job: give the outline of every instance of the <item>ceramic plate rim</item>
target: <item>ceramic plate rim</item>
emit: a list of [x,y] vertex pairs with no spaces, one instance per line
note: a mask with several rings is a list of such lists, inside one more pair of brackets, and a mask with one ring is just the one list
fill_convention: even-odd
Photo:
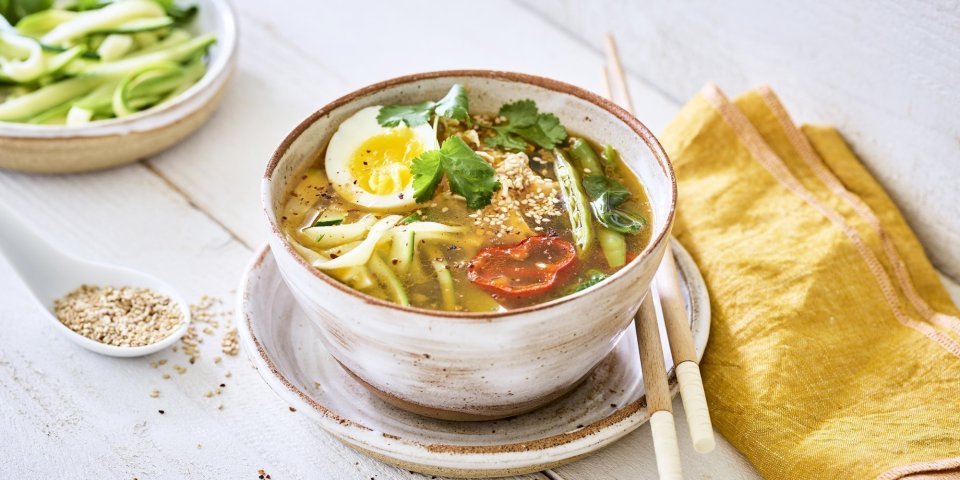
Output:
[[[381,455],[387,459],[434,468],[449,468],[476,472],[494,469],[500,471],[545,465],[563,463],[574,460],[616,441],[648,421],[645,396],[612,412],[608,415],[575,431],[548,436],[532,442],[488,445],[462,445],[426,444],[400,438],[394,439],[355,421],[342,417],[315,401],[294,385],[277,368],[252,330],[251,324],[249,288],[252,276],[263,264],[271,250],[268,244],[257,250],[242,276],[237,301],[237,327],[244,349],[263,379],[280,398],[299,410],[304,409],[326,431],[350,446],[367,452]],[[708,292],[698,269],[687,251],[671,236],[672,251],[677,258],[677,264],[688,284],[693,284],[702,297],[697,303],[700,314],[691,321],[700,324],[693,334],[698,359],[702,358],[709,336],[711,318]],[[677,387],[674,372],[672,367],[669,372],[672,396],[677,394]]]

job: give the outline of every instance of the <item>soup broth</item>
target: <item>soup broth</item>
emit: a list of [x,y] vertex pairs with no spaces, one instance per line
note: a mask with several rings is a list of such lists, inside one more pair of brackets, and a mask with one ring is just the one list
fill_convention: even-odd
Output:
[[364,293],[403,305],[436,310],[488,312],[542,303],[595,285],[627,264],[650,242],[651,209],[643,187],[611,146],[600,147],[604,139],[592,139],[553,130],[553,149],[535,136],[509,133],[512,124],[521,124],[518,116],[476,114],[451,118],[434,112],[433,124],[399,123],[392,126],[382,119],[390,107],[375,107],[379,127],[360,132],[352,142],[343,140],[370,120],[351,123],[361,112],[344,122],[324,150],[318,152],[312,166],[294,181],[279,216],[281,227],[291,245],[305,260],[341,282]]

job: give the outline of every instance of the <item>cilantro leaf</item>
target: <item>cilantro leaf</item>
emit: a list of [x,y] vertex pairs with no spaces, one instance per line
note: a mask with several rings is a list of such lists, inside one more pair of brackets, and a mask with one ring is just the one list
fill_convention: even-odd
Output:
[[511,126],[518,128],[533,126],[536,122],[538,117],[538,109],[534,101],[528,99],[517,101],[513,103],[503,105],[499,111],[499,115],[505,117]]
[[492,126],[497,135],[483,139],[487,145],[493,147],[501,147],[513,150],[525,150],[528,143],[546,149],[552,149],[567,138],[567,133],[557,117],[550,113],[539,113],[537,106],[532,100],[521,100],[513,103],[502,105],[498,115],[507,119],[506,123]]
[[446,175],[452,192],[464,197],[470,209],[479,209],[489,205],[494,192],[500,189],[500,184],[496,177],[496,173],[492,166],[472,150],[460,137],[452,136],[444,141],[441,149],[425,152],[413,160],[411,167],[413,175],[414,198],[419,204],[428,201],[435,195],[436,190],[444,175]]
[[469,209],[480,209],[490,204],[493,192],[500,189],[500,184],[497,180],[494,168],[474,151],[458,136],[451,136],[445,140],[441,148],[443,163],[452,192],[465,197]]
[[547,141],[542,143],[537,142],[543,149],[552,148],[564,141],[567,137],[567,132],[556,115],[549,113],[543,113],[538,116],[537,124],[541,133],[542,133]]
[[446,95],[439,102],[427,101],[409,105],[395,104],[381,107],[377,117],[378,124],[384,127],[396,127],[403,123],[410,127],[414,127],[428,123],[434,114],[445,117],[469,122],[468,100],[466,90],[461,84],[454,84]]
[[435,195],[436,189],[443,177],[442,154],[440,150],[432,150],[423,153],[412,161],[411,170],[413,177],[414,198],[419,204],[428,201]]
[[377,120],[380,125],[384,127],[398,127],[402,121],[409,127],[414,127],[428,123],[437,103],[429,100],[415,104],[407,105],[388,105],[381,108],[377,116]]
[[436,103],[435,112],[437,115],[466,122],[469,126],[470,121],[469,114],[469,104],[466,90],[461,84],[454,84],[446,96]]
[[527,146],[527,142],[520,138],[512,135],[504,134],[500,134],[498,135],[484,138],[484,143],[490,147],[501,147],[510,150],[520,151],[525,150]]

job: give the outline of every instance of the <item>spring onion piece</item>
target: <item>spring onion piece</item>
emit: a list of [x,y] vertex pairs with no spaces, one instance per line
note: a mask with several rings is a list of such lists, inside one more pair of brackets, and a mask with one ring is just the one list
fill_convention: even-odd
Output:
[[580,178],[564,152],[558,149],[554,149],[555,163],[554,161],[555,172],[568,213],[575,245],[580,256],[584,256],[591,248],[593,239],[592,224],[589,203],[580,183]]
[[368,264],[371,272],[384,284],[396,303],[405,306],[410,306],[408,294],[403,284],[394,272],[378,254],[373,254],[370,259]]
[[206,72],[204,57],[216,38],[211,34],[194,37],[184,29],[184,22],[195,12],[195,8],[184,9],[167,0],[105,0],[97,4],[62,1],[39,3],[12,28],[4,21],[0,22],[0,85],[0,95],[0,121],[79,125],[103,119],[126,116],[155,106],[179,95],[196,83]]

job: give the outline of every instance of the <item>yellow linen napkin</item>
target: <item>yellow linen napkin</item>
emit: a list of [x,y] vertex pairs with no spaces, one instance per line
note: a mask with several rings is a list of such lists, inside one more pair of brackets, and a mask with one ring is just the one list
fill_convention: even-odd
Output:
[[796,127],[773,92],[764,86],[731,102],[712,84],[688,103],[660,138],[675,166],[679,184],[678,216],[674,232],[700,265],[711,295],[713,315],[710,341],[701,367],[715,427],[769,479],[960,478],[960,322],[957,310],[900,212],[835,130],[828,127]]

